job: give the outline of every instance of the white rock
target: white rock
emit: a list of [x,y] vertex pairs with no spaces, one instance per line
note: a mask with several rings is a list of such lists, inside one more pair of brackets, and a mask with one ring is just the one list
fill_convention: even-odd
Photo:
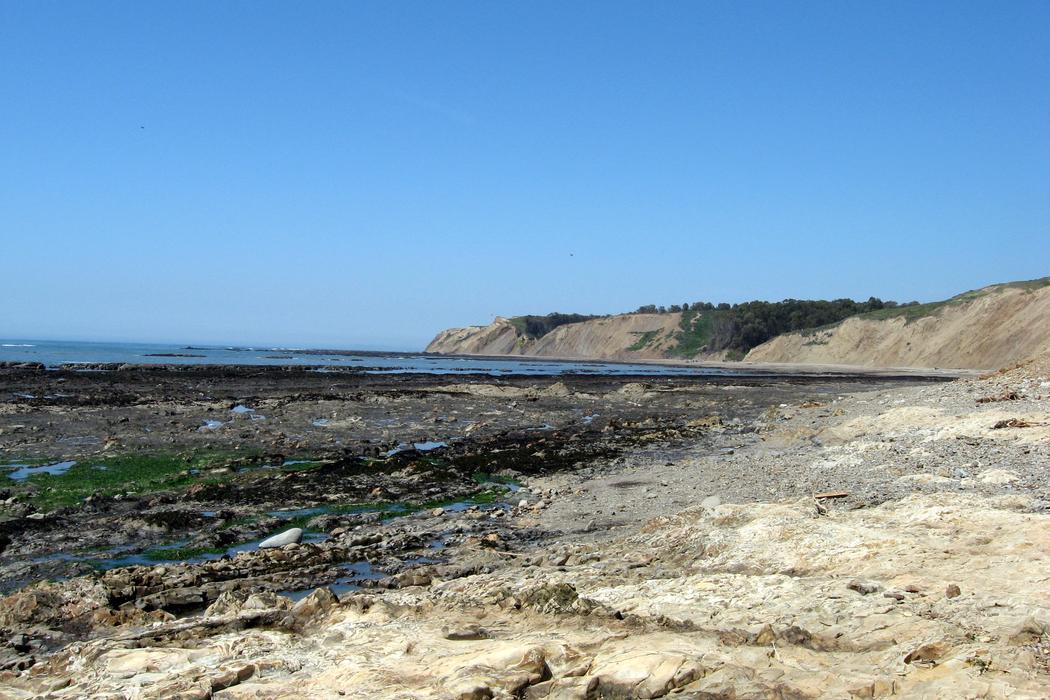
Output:
[[1007,484],[1017,480],[1019,477],[1015,472],[1004,469],[993,469],[984,472],[977,477],[979,481],[986,484],[999,485]]
[[291,528],[291,529],[273,536],[262,541],[258,546],[259,549],[270,548],[278,548],[288,544],[298,543],[302,540],[303,530],[300,528]]
[[518,507],[521,508],[526,508],[528,505],[528,501],[525,499],[521,499],[518,503]]
[[700,506],[706,509],[712,509],[717,507],[722,504],[721,498],[717,495],[711,495],[701,501]]

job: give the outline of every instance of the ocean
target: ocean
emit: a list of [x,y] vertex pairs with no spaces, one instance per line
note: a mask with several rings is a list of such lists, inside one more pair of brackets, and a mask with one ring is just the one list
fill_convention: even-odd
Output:
[[537,375],[581,374],[674,376],[693,375],[704,376],[747,375],[752,373],[718,368],[593,361],[562,361],[528,358],[496,358],[429,355],[420,353],[324,350],[253,346],[222,346],[144,343],[129,343],[0,339],[0,362],[39,362],[51,368],[67,365],[100,363],[316,366],[321,371],[335,371],[341,368],[356,369],[370,373],[409,373],[454,374],[470,373]]

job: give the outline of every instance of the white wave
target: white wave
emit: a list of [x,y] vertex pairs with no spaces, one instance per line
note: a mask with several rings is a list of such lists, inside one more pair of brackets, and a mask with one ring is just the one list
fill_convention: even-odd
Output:
[[0,347],[37,347],[32,344],[20,344],[4,343],[0,345]]

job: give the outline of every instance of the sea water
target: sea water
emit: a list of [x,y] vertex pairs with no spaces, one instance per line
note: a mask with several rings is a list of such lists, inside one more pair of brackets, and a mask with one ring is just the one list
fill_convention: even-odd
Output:
[[494,375],[542,375],[579,374],[672,376],[691,375],[746,375],[750,372],[718,368],[593,361],[562,361],[518,357],[497,358],[432,355],[420,353],[391,352],[333,351],[329,354],[290,348],[244,346],[212,346],[179,344],[119,343],[64,341],[0,340],[0,362],[39,362],[51,368],[69,364],[114,363],[146,364],[313,366],[325,371],[353,369],[370,373],[487,374]]

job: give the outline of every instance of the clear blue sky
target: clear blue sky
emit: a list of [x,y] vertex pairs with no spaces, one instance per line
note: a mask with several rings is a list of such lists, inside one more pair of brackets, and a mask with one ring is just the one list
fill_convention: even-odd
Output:
[[487,322],[496,314],[623,311],[647,303],[841,297],[931,300],[991,282],[1050,275],[1050,3],[1046,2],[309,2],[65,2],[0,0],[0,255],[3,261],[0,337],[227,342],[418,348],[444,326]]

